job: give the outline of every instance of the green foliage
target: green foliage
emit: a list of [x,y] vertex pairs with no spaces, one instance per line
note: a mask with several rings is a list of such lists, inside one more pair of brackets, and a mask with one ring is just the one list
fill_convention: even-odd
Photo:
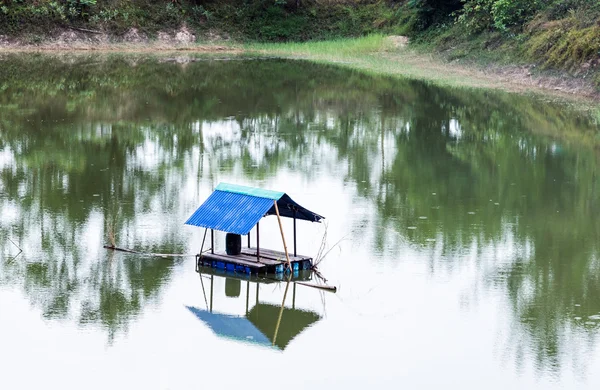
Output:
[[540,32],[534,34],[526,45],[526,52],[530,58],[538,58],[547,66],[560,67],[568,69],[576,72],[581,71],[589,70],[592,61],[597,60],[600,49],[600,26],[593,26],[580,29],[575,28],[564,30],[565,24],[561,24]]
[[521,26],[533,16],[540,8],[542,4],[541,0],[463,0],[464,7],[457,20],[468,27],[474,32],[479,32],[493,28],[503,31],[510,27]]
[[474,33],[478,33],[487,29],[494,24],[494,22],[492,14],[493,0],[471,0],[466,2],[462,11],[457,19],[458,22],[464,25]]
[[359,3],[335,2],[319,2],[303,4],[298,8],[289,2],[270,0],[258,0],[250,2],[229,2],[209,3],[192,7],[191,17],[187,21],[197,29],[211,29],[226,32],[240,40],[277,42],[282,41],[302,41],[320,39],[333,39],[343,37],[355,37],[362,36],[375,32],[385,32],[392,33],[398,25],[401,15],[396,12],[396,8],[382,0],[364,0]]
[[180,0],[176,2],[161,0],[138,0],[134,2],[126,0],[0,0],[0,32],[13,35],[21,33],[44,35],[56,27],[64,28],[65,23],[82,27],[89,27],[119,34],[134,26],[150,36],[159,31],[179,28],[184,24],[200,32],[208,30],[222,32],[241,40],[280,41],[293,41],[362,36],[374,32],[392,32],[396,30],[401,16],[394,5],[384,0],[361,0],[357,2],[327,2],[321,1],[302,3],[297,7],[296,2],[284,0],[230,0],[200,3],[195,0]]
[[492,6],[492,13],[495,27],[501,30],[505,30],[506,28],[520,25],[531,18],[540,8],[543,4],[541,0],[495,0]]
[[405,9],[405,12],[413,13],[413,17],[411,21],[412,27],[415,31],[422,31],[433,25],[437,25],[450,20],[453,13],[461,9],[462,5],[461,0],[409,0]]
[[460,0],[461,7],[451,12],[452,20],[439,16],[437,24],[428,24],[429,16],[433,10],[434,3],[424,0],[411,0],[401,9],[408,14],[413,6],[412,16],[401,19],[405,26],[403,31],[412,35],[413,41],[431,50],[443,51],[449,59],[464,58],[474,59],[478,62],[535,63],[551,68],[569,71],[576,75],[593,79],[600,87],[600,1],[594,0]]

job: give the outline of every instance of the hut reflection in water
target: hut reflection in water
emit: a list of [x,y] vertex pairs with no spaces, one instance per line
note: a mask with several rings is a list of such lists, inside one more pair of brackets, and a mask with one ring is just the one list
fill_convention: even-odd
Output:
[[[219,276],[212,274],[208,275],[200,273],[200,278],[205,296],[206,309],[190,306],[185,307],[219,336],[252,344],[274,347],[283,351],[297,335],[321,319],[321,315],[313,311],[296,308],[296,285],[294,281],[287,281],[286,292],[289,288],[291,294],[291,307],[285,307],[290,305],[290,296],[282,297],[282,304],[260,303],[260,284],[279,283],[268,279],[252,278],[243,279],[232,276]],[[225,297],[236,299],[245,299],[245,312],[242,314],[226,309],[222,312],[214,306],[215,291],[214,284],[218,278],[225,278]],[[251,284],[255,285],[256,293],[250,298]],[[242,295],[242,287],[245,283],[245,296]],[[203,272],[211,273],[212,269],[206,268]]]

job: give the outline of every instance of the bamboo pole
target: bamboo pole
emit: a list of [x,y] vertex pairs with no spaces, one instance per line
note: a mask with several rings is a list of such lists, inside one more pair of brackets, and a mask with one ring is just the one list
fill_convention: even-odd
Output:
[[274,201],[274,204],[277,217],[279,225],[285,253],[287,261],[288,268],[291,272],[292,271],[291,262],[289,256],[285,239],[283,229],[279,212],[278,208],[277,201]]
[[[111,250],[133,254],[137,254],[142,256],[161,257],[194,257],[198,254],[184,254],[162,253],[154,253],[140,252],[132,249],[115,247],[115,246],[104,245],[103,248]],[[200,254],[205,253],[212,249],[208,249],[201,252]]]
[[18,250],[19,248],[19,253],[23,252],[23,250],[13,241],[8,237],[7,238]]
[[291,274],[290,277],[287,282],[285,290],[281,307],[279,313],[278,318],[275,329],[272,345],[275,346],[278,333],[282,318],[285,303],[290,283],[291,278]]
[[335,286],[321,285],[297,281],[296,284],[300,284],[301,285],[318,289],[330,292],[336,293],[337,289]]
[[203,294],[205,301],[207,309],[208,311],[209,307],[206,295],[205,288],[203,282],[202,274],[199,271],[200,278]]

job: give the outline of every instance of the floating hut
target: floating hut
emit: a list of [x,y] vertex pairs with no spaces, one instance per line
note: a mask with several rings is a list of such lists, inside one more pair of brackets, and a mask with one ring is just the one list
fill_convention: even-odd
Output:
[[[237,273],[250,274],[282,274],[288,269],[293,272],[310,269],[312,265],[312,257],[297,254],[296,225],[297,220],[319,222],[325,218],[295,203],[286,193],[225,183],[221,183],[199,208],[189,218],[184,224],[210,229],[210,250],[203,251],[204,239],[201,252],[197,257],[197,268],[204,266]],[[260,247],[260,219],[270,215],[277,215],[285,252],[281,252]],[[288,253],[281,222],[282,217],[293,218],[293,253]],[[226,232],[226,250],[221,252],[214,251],[214,230]],[[255,246],[251,246],[250,232],[256,226]],[[247,247],[242,247],[242,236],[247,236]]]

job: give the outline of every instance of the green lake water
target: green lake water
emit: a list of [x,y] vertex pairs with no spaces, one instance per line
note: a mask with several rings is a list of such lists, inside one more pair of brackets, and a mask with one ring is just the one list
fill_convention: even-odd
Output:
[[[600,381],[600,117],[597,110],[583,110],[539,98],[491,91],[443,88],[419,81],[372,76],[338,67],[271,59],[180,58],[132,56],[3,56],[0,67],[0,389],[213,389],[224,388],[277,389],[599,389]],[[195,254],[201,249],[203,230],[183,224],[220,181],[288,192],[298,203],[326,217],[325,225],[298,221],[298,253],[315,256],[324,240],[330,251],[318,267],[337,295],[299,285],[289,287],[281,322],[277,324],[286,285],[196,274],[193,257],[150,257],[103,250],[113,237],[117,246],[158,253]],[[261,246],[282,249],[276,218],[261,221]],[[215,234],[216,249],[224,249],[224,233]],[[218,330],[228,326],[237,328],[235,336]],[[293,224],[283,221],[289,242]]]

